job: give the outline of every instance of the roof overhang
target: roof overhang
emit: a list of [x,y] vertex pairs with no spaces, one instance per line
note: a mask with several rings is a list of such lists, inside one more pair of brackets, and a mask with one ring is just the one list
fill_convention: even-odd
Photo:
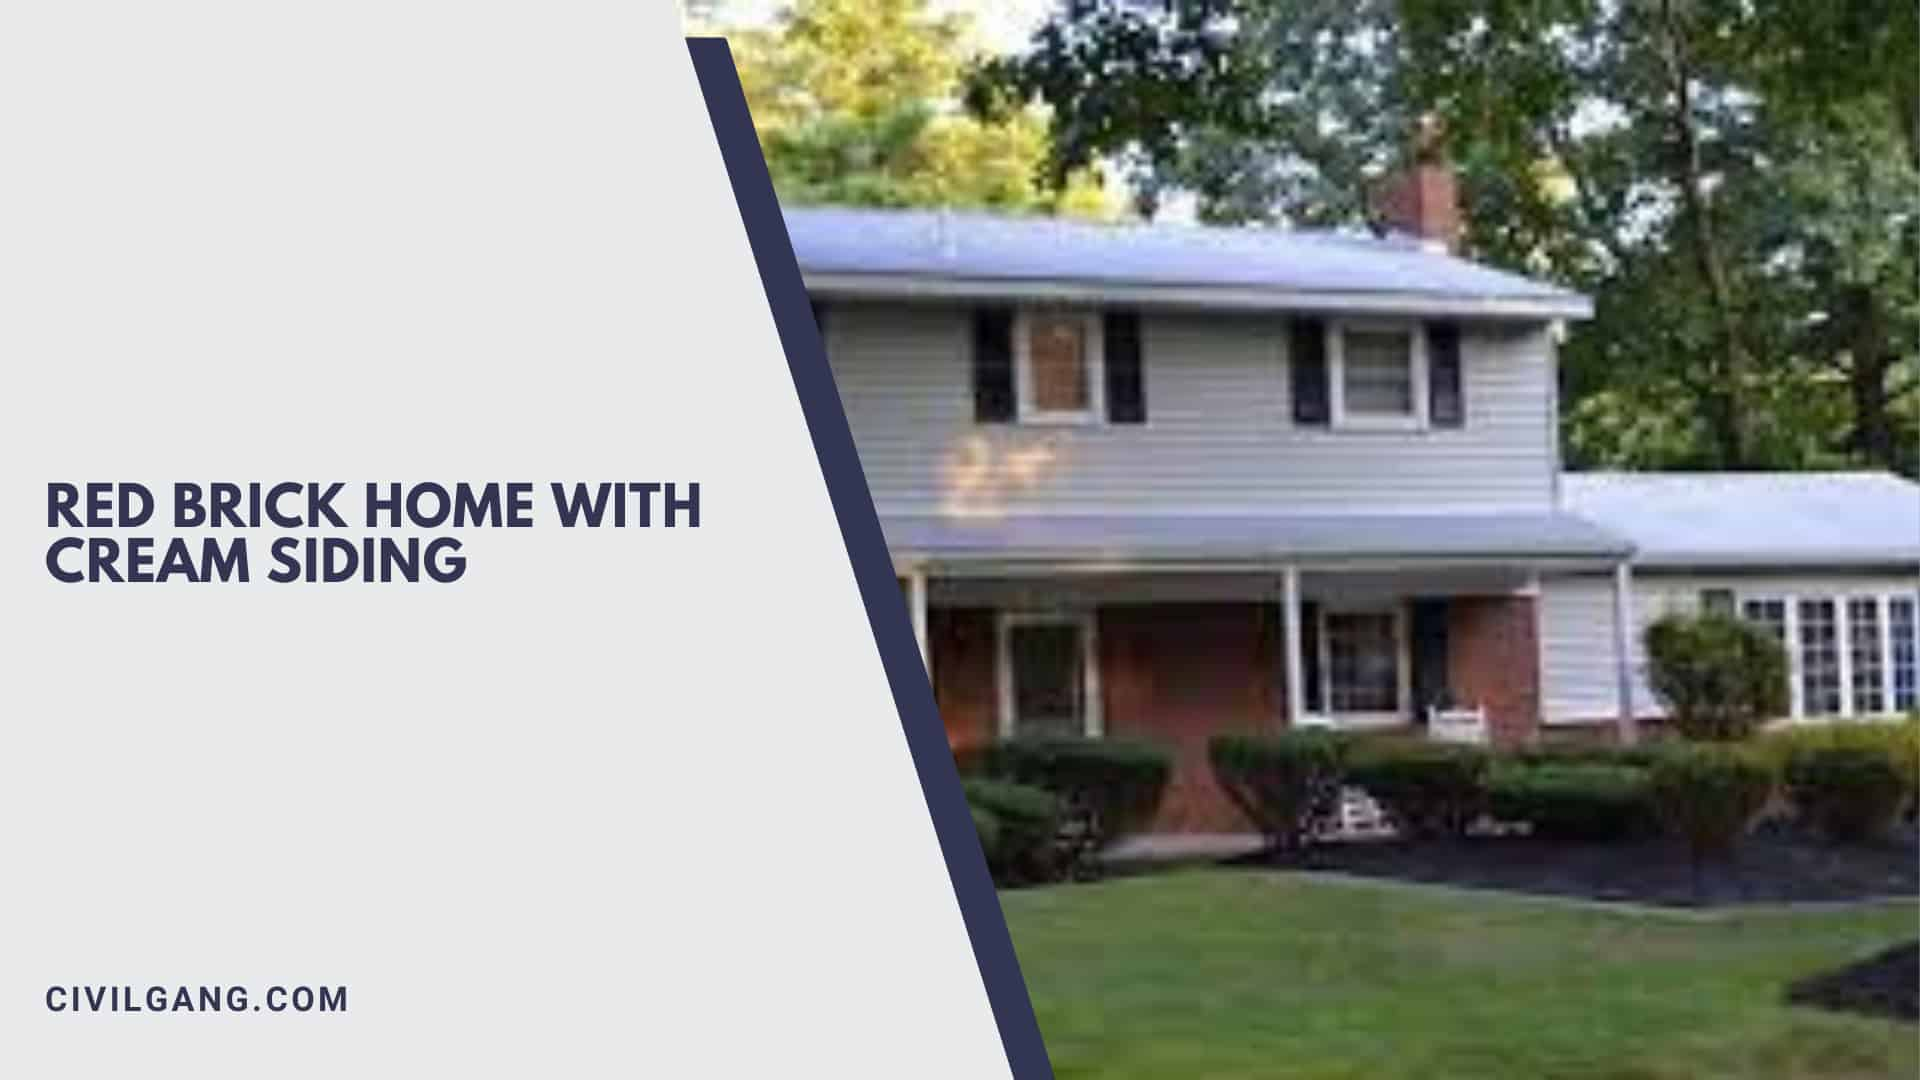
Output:
[[1679,571],[1696,570],[1725,572],[1744,571],[1790,572],[1796,570],[1884,572],[1896,574],[1906,573],[1920,576],[1920,549],[1867,549],[1736,551],[1650,551],[1643,549],[1633,559],[1635,565],[1646,569]]
[[1264,572],[1288,566],[1334,569],[1509,565],[1574,568],[1607,565],[1631,556],[1633,545],[1572,515],[1549,513],[1426,515],[1132,515],[888,516],[881,520],[894,561],[903,565],[933,564],[978,572],[1140,573]]
[[926,301],[979,300],[1032,301],[1177,307],[1217,310],[1270,311],[1283,310],[1365,315],[1445,316],[1474,319],[1545,321],[1590,319],[1594,311],[1590,298],[1572,293],[1533,296],[1379,291],[1327,291],[1238,286],[1047,278],[985,278],[903,273],[802,270],[807,289],[817,296]]

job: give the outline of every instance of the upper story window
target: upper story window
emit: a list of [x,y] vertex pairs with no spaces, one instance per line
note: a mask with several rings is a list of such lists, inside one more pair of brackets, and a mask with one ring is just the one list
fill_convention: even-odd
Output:
[[1336,426],[1420,428],[1427,426],[1427,385],[1426,352],[1421,336],[1412,325],[1378,324],[1335,324],[1330,331],[1329,351],[1332,364],[1333,420]]
[[1305,317],[1294,321],[1288,341],[1295,425],[1340,429],[1420,431],[1463,426],[1465,415],[1459,328],[1454,323],[1401,320],[1332,321]]
[[1022,423],[1092,425],[1134,425],[1147,423],[1147,384],[1140,313],[1124,308],[1091,309],[1050,306],[995,306],[976,307],[972,314],[972,384],[975,422],[986,424]]
[[1022,422],[1092,423],[1102,415],[1105,359],[1101,319],[1094,313],[1065,310],[1030,309],[1021,311],[1015,321],[1014,337],[1018,415]]

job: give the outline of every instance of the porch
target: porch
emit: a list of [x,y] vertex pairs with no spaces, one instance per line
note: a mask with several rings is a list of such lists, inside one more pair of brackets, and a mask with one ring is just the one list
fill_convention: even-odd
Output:
[[1091,564],[1024,567],[964,562],[904,567],[900,576],[951,745],[961,755],[1001,737],[1036,734],[1132,737],[1157,742],[1174,752],[1175,771],[1156,827],[1165,832],[1221,833],[1245,827],[1213,781],[1207,755],[1210,736],[1229,731],[1275,731],[1305,723],[1353,731],[1422,731],[1436,715],[1477,719],[1480,738],[1505,745],[1533,740],[1541,716],[1538,581],[1546,563],[1398,559],[1390,565],[1323,560],[1280,564],[1272,569],[1124,568]]

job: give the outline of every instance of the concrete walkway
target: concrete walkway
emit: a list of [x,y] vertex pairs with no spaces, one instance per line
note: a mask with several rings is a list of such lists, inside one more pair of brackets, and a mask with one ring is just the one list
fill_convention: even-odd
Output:
[[1106,861],[1120,863],[1206,861],[1216,861],[1256,852],[1262,848],[1262,839],[1258,834],[1238,833],[1163,833],[1133,836],[1122,841],[1103,855]]

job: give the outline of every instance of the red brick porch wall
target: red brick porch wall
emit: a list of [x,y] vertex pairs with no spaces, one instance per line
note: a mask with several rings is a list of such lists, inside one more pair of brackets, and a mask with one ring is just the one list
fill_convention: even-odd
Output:
[[996,629],[995,613],[990,609],[966,608],[934,608],[928,612],[928,637],[935,696],[951,748],[959,754],[985,746],[997,736]]
[[[1097,612],[1104,722],[1109,735],[1147,739],[1173,751],[1174,773],[1155,828],[1164,832],[1242,831],[1249,827],[1216,786],[1207,757],[1207,738],[1218,732],[1274,730],[1284,726],[1285,698],[1278,613],[1272,605],[1219,603],[1102,606]],[[1506,745],[1533,741],[1538,730],[1540,695],[1535,599],[1528,596],[1453,597],[1448,620],[1449,680],[1457,699],[1486,706],[1496,742]],[[936,697],[951,746],[960,755],[990,743],[997,735],[996,624],[991,609],[935,608],[928,617]]]
[[1451,597],[1448,608],[1448,662],[1450,686],[1457,701],[1486,707],[1494,741],[1501,746],[1532,742],[1538,729],[1541,703],[1536,601],[1532,596]]
[[[1248,604],[1111,605],[1099,609],[1097,627],[1105,731],[1112,736],[1148,739],[1174,752],[1174,772],[1155,827],[1162,831],[1242,831],[1248,826],[1214,783],[1207,757],[1207,738],[1221,731],[1274,729],[1283,706],[1276,613],[1271,606]],[[995,613],[991,610],[946,608],[929,612],[929,636],[936,696],[951,747],[961,756],[992,741],[997,733]]]
[[1277,617],[1274,607],[1255,604],[1182,604],[1101,608],[1099,624],[1106,730],[1114,736],[1142,738],[1170,748],[1174,755],[1174,772],[1155,827],[1168,832],[1245,832],[1250,826],[1216,786],[1208,759],[1208,738],[1220,732],[1273,730],[1281,725],[1284,695],[1281,685]]

